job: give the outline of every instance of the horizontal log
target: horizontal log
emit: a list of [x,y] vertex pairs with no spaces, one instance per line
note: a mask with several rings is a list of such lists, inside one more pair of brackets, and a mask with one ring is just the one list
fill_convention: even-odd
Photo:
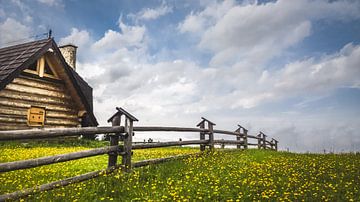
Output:
[[200,144],[207,144],[208,142],[208,140],[192,140],[188,141],[178,141],[166,142],[152,143],[134,144],[132,147],[133,150],[136,149],[156,148],[162,147],[177,146],[185,145]]
[[122,126],[116,126],[114,127],[94,127],[72,128],[52,128],[38,129],[24,130],[4,131],[0,131],[0,141],[8,140],[31,139],[47,138],[58,137],[72,136],[79,135],[102,134],[105,133],[123,133],[124,131],[124,127]]
[[258,146],[258,144],[256,143],[248,143],[249,146]]
[[195,154],[190,154],[180,155],[172,156],[163,158],[153,159],[145,160],[133,163],[132,166],[132,167],[136,168],[137,167],[141,167],[154,164],[157,164],[173,160],[178,159],[191,157],[190,156],[201,154],[199,153],[193,153]]
[[73,104],[70,99],[61,98],[57,97],[53,97],[48,95],[42,95],[34,94],[23,92],[19,92],[15,90],[11,90],[5,89],[0,92],[0,97],[9,98],[20,100],[28,101],[32,101],[40,103],[47,103],[54,104],[71,105]]
[[34,159],[24,160],[12,162],[0,163],[0,173],[3,172],[12,171],[16,170],[36,167],[46,165],[73,160],[94,156],[100,155],[107,154],[111,152],[119,152],[122,150],[122,146],[109,146],[105,147],[99,148],[70,153],[44,157]]
[[[24,108],[28,109],[29,108],[33,105],[37,106],[39,103],[27,101],[13,99],[0,97],[0,106],[13,107],[20,108]],[[63,105],[46,104],[42,104],[42,107],[44,107],[47,109],[56,111],[75,112],[77,112],[73,109],[68,107],[69,106]]]
[[256,136],[250,135],[246,136],[249,138],[256,139],[263,139],[261,138]]
[[[2,115],[6,115],[21,116],[26,118],[27,116],[27,112],[28,108],[24,108],[18,107],[8,106],[0,105],[0,114]],[[78,114],[74,112],[73,113],[69,112],[54,111],[46,109],[46,117],[53,118],[57,118],[74,119],[78,119]]]
[[68,178],[61,180],[38,186],[31,188],[25,189],[2,195],[0,195],[0,201],[13,200],[21,198],[37,192],[41,192],[51,190],[55,188],[67,186],[67,185],[87,180],[100,176],[104,174],[109,174],[113,172],[117,169],[121,167],[121,165],[117,165],[117,166],[102,170],[96,171],[91,172],[77,176]]
[[21,76],[17,78],[15,78],[12,82],[12,83],[17,84],[33,87],[39,88],[41,89],[59,91],[64,91],[64,85],[62,84],[52,82],[44,80],[37,79],[31,78],[29,77]]
[[169,131],[170,132],[208,132],[208,130],[206,129],[195,128],[177,127],[171,127],[153,126],[137,126],[133,127],[133,129],[134,131],[145,132],[145,131],[150,132]]
[[243,135],[236,132],[227,131],[223,130],[213,130],[214,133],[225,134],[229,135],[233,135],[238,136],[238,135],[243,136]]
[[244,141],[230,140],[214,140],[214,143],[217,144],[233,144],[237,145],[240,144],[244,144]]

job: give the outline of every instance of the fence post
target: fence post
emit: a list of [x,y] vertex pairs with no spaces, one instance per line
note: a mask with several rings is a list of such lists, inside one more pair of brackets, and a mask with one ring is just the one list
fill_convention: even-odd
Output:
[[258,149],[261,149],[262,145],[262,137],[261,139],[262,135],[260,132],[257,136],[258,138],[258,145],[257,143]]
[[[238,129],[235,130],[235,132],[239,134],[236,135],[236,140],[239,141],[241,140],[241,131],[240,133],[241,128],[244,128],[242,126],[238,124]],[[241,146],[241,144],[237,144],[237,149],[241,149],[242,144]]]
[[244,145],[243,143],[244,149],[248,149],[248,130],[244,128],[243,129],[243,133],[244,137],[243,135]]
[[[205,127],[205,122],[203,121],[201,121],[197,126],[201,128],[202,129],[206,128]],[[205,140],[205,132],[200,132],[200,140]],[[205,144],[200,144],[200,151],[204,151],[205,149]]]
[[[110,154],[109,152],[108,163],[108,168],[115,166],[117,163],[117,159],[118,155],[117,152],[111,152]],[[119,139],[120,133],[115,133],[117,134],[111,134],[110,137],[110,146],[115,146],[119,144]],[[121,120],[121,115],[117,115],[112,117],[108,120],[108,122],[112,122],[112,126],[120,126]]]
[[[203,117],[201,117],[202,121],[197,124],[197,126],[203,129],[205,128],[205,122],[206,122],[208,126],[208,131],[210,132],[206,133],[209,135],[209,144],[208,144],[210,149],[213,150],[214,148],[214,139],[213,126],[216,125],[216,124],[208,120]],[[205,140],[205,132],[200,132],[200,140]],[[200,150],[203,151],[205,150],[205,145],[200,145]]]
[[125,117],[125,128],[125,135],[123,136],[124,146],[124,153],[125,153],[122,158],[122,165],[124,166],[124,170],[127,172],[131,171],[131,164],[132,146],[133,126],[133,122],[139,120],[126,111],[124,109],[116,107],[117,111],[109,120],[111,120],[115,117],[118,116],[119,118],[120,119],[123,114]]
[[267,149],[266,146],[266,138],[267,134],[266,136],[265,134],[261,132],[263,136],[263,141],[262,139],[263,143],[263,146],[262,144],[263,149]]
[[275,139],[274,138],[275,144],[275,151],[278,151],[278,141]]

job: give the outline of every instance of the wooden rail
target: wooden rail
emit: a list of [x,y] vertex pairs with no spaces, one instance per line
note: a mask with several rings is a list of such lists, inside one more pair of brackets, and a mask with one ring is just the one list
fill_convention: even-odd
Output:
[[[46,184],[11,193],[5,194],[0,196],[0,201],[24,197],[37,191],[44,191],[86,180],[99,176],[103,173],[110,173],[119,168],[126,172],[130,172],[132,168],[169,161],[175,159],[188,157],[190,155],[180,155],[157,159],[146,160],[138,162],[132,163],[132,150],[164,147],[190,145],[200,145],[200,151],[204,151],[207,146],[210,150],[214,150],[216,144],[221,144],[223,148],[228,144],[236,145],[238,149],[246,149],[250,146],[256,146],[260,149],[268,149],[277,150],[278,146],[278,141],[274,139],[267,140],[265,134],[261,132],[257,135],[249,135],[248,130],[241,126],[235,131],[218,130],[213,128],[216,124],[202,117],[201,123],[197,124],[198,128],[176,127],[150,126],[133,126],[133,122],[138,120],[133,116],[121,108],[116,108],[117,112],[107,121],[112,123],[112,127],[96,127],[48,129],[23,130],[9,131],[0,131],[0,141],[35,139],[74,136],[100,134],[106,134],[110,135],[110,146],[94,149],[58,155],[20,161],[0,163],[0,173],[22,169],[30,168],[94,156],[108,154],[108,169],[104,170],[96,171]],[[132,137],[135,133],[133,132],[196,132],[200,134],[200,140],[175,141],[154,143],[147,143],[133,144]],[[214,134],[222,134],[235,136],[237,140],[214,140]],[[125,121],[123,126],[121,126],[121,117],[125,115]],[[121,164],[117,163],[118,156],[122,156]],[[255,139],[256,143],[249,142],[249,139]],[[119,145],[119,140],[123,141],[123,145]]]

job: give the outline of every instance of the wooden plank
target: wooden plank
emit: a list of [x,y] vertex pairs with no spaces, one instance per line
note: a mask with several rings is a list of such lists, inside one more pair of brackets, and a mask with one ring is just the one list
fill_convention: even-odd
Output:
[[[109,152],[108,163],[108,167],[111,167],[116,165],[117,163],[118,153],[116,152],[111,152],[110,154]],[[110,145],[113,146],[118,146],[119,142],[119,137],[120,133],[115,134],[117,135],[111,135],[110,138]],[[112,119],[112,126],[120,126],[121,118],[122,117],[118,116]]]
[[[198,124],[196,125],[202,130],[204,130],[205,126],[205,120],[202,121]],[[203,131],[201,131],[200,134],[200,140],[203,141],[205,140],[205,134],[207,134]],[[200,151],[205,151],[205,144],[200,144]]]
[[[0,97],[0,106],[12,107],[29,108],[33,105],[34,106],[38,106],[39,104],[39,103],[27,101],[13,99],[5,98]],[[55,111],[70,112],[77,113],[76,110],[65,105],[60,105],[46,104],[41,105],[41,106],[46,108],[47,109]]]
[[[0,114],[5,115],[12,115],[16,117],[19,116],[23,116],[27,117],[27,108],[23,108],[8,106],[0,105]],[[54,111],[50,110],[46,110],[46,117],[57,118],[64,118],[73,120],[77,120],[79,118],[77,114],[77,113]]]
[[22,76],[15,78],[12,82],[12,83],[27,86],[34,87],[47,90],[57,91],[62,92],[65,90],[64,85],[65,84],[61,84],[44,80],[45,79],[37,79],[29,77],[23,76]]
[[[213,130],[214,133],[224,134],[228,135],[232,135],[236,136],[240,134],[235,132],[230,131],[220,130]],[[242,134],[241,135],[242,137]]]
[[99,148],[88,150],[76,152],[65,154],[50,156],[33,159],[18,161],[12,162],[0,163],[0,173],[5,172],[23,169],[36,167],[46,165],[73,160],[89,157],[94,156],[106,154],[110,152],[121,152],[122,148],[122,147],[117,145],[115,146],[110,146]]
[[206,129],[195,128],[177,127],[172,127],[154,126],[136,126],[132,129],[135,131],[137,131],[146,132],[144,131],[153,132],[167,131],[172,132],[208,132],[208,130]]
[[217,144],[232,144],[236,145],[240,144],[240,145],[244,144],[244,141],[230,140],[214,140],[214,143]]
[[41,89],[34,87],[26,86],[18,84],[10,83],[4,88],[6,89],[21,92],[34,94],[39,95],[46,95],[54,97],[62,98],[71,99],[71,97],[63,92],[64,91],[55,91],[51,90]]
[[164,142],[154,143],[150,143],[134,144],[132,147],[133,150],[142,149],[155,148],[166,147],[173,146],[190,145],[203,144],[207,144],[210,142],[207,140],[188,140],[186,141],[176,141]]
[[23,92],[19,92],[15,90],[11,90],[5,89],[1,91],[0,92],[0,97],[6,98],[10,98],[20,100],[31,101],[43,103],[58,104],[66,105],[70,106],[74,104],[70,99],[55,97],[47,95],[42,95],[34,94]]
[[124,149],[125,155],[123,155],[122,160],[122,164],[124,167],[126,172],[130,172],[131,170],[132,164],[131,166],[132,149],[132,145],[133,127],[133,120],[128,117],[126,117],[125,120],[125,133],[126,133],[124,137]]
[[27,130],[5,131],[0,131],[0,141],[10,140],[25,139],[34,139],[58,137],[62,137],[79,135],[113,133],[123,133],[124,131],[124,127],[120,126],[115,126],[117,127],[94,127],[72,128],[55,128],[35,129]]

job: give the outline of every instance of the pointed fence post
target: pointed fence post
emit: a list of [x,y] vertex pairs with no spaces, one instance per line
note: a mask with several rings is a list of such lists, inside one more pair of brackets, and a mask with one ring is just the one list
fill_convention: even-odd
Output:
[[[208,131],[207,133],[209,136],[209,143],[208,143],[210,150],[213,150],[214,148],[214,139],[213,126],[216,125],[216,124],[208,120],[203,117],[200,118],[203,120],[196,125],[201,128],[205,128],[205,124],[206,122],[208,127]],[[200,139],[203,140],[205,139],[205,132],[200,132]],[[200,150],[203,151],[205,150],[205,145],[200,145]]]
[[124,153],[125,153],[122,158],[122,165],[123,165],[126,172],[130,172],[131,170],[131,165],[132,145],[132,136],[134,135],[133,132],[133,123],[134,121],[138,121],[139,120],[126,111],[124,109],[116,107],[117,111],[109,120],[109,121],[113,119],[113,117],[119,116],[121,118],[122,115],[126,116],[125,117],[125,134],[123,138],[124,144]]
[[[117,163],[118,153],[116,152],[111,152],[110,154],[109,152],[108,163],[108,168],[115,166]],[[119,139],[120,133],[115,133],[117,134],[111,134],[110,137],[110,146],[114,146],[119,145]],[[121,115],[117,115],[112,117],[107,121],[112,123],[112,126],[120,126],[121,120]]]

